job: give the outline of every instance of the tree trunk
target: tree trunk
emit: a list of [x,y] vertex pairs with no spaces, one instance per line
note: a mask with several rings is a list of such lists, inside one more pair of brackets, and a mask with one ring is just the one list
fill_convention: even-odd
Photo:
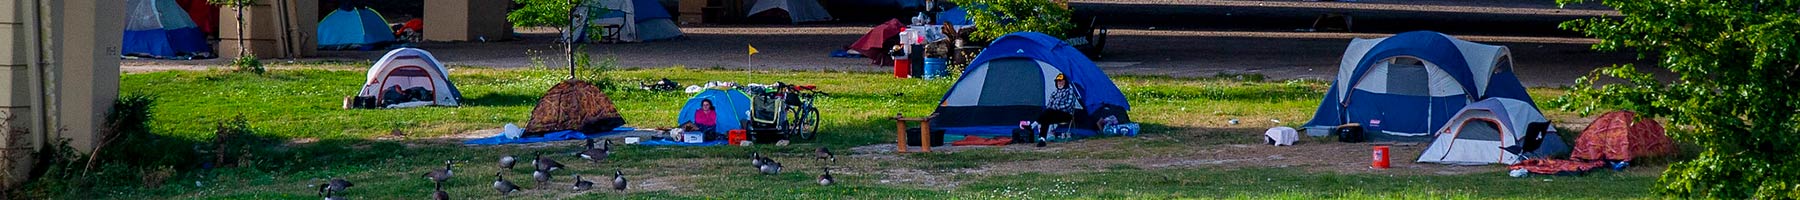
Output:
[[581,0],[569,0],[571,6],[566,15],[570,17],[570,25],[568,29],[570,32],[570,38],[565,39],[565,53],[569,62],[569,79],[576,79],[576,59],[574,50],[575,40],[584,36],[577,35],[573,30],[577,30],[576,26],[582,26],[585,24],[574,24],[574,22],[581,20],[575,20],[576,12],[577,8],[581,6]]
[[248,48],[245,44],[244,31],[244,19],[243,8],[247,5],[235,5],[234,8],[236,18],[237,30],[237,44],[239,48],[237,57],[242,57],[246,56],[248,52]]

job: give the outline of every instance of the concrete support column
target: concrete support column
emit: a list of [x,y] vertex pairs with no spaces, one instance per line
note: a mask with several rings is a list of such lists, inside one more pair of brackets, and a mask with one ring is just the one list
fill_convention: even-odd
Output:
[[220,7],[219,16],[219,33],[220,41],[215,52],[222,58],[236,58],[239,49],[246,48],[238,46],[238,40],[244,40],[249,52],[263,58],[298,58],[314,55],[317,51],[317,28],[320,17],[318,11],[319,0],[258,0],[255,4],[245,9],[244,18],[244,37],[239,39],[236,12],[232,7]]
[[424,39],[431,41],[476,41],[485,40],[490,41],[507,39],[512,33],[512,26],[506,18],[507,9],[511,4],[511,0],[469,0],[437,1],[433,0],[425,4],[423,13],[424,27]]

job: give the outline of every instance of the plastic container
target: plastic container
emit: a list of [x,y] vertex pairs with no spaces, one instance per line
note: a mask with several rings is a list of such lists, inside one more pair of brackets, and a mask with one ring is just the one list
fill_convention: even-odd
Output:
[[703,132],[686,132],[682,133],[683,138],[682,142],[689,143],[701,143],[705,142],[705,137]]
[[627,136],[629,137],[625,137],[623,141],[626,144],[636,144],[640,142],[641,140],[641,138],[636,136]]
[[894,76],[897,78],[910,78],[911,70],[911,64],[910,60],[905,57],[895,57],[894,62]]
[[1389,155],[1390,146],[1374,146],[1372,153],[1372,163],[1371,167],[1377,169],[1385,169],[1390,168]]
[[933,79],[939,77],[945,76],[946,74],[947,59],[941,58],[924,58],[924,78],[929,79]]
[[736,145],[748,139],[748,131],[741,129],[736,129],[728,131],[727,138],[728,142],[732,145]]

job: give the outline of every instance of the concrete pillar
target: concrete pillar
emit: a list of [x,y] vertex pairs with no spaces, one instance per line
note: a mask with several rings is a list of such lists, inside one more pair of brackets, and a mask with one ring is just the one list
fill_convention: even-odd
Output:
[[[316,30],[320,17],[318,11],[319,0],[258,0],[254,5],[247,7],[244,16],[245,25],[243,38],[251,53],[263,58],[298,58],[314,55],[317,51],[317,39]],[[223,58],[236,58],[239,49],[238,26],[235,9],[228,7],[221,7],[219,13],[219,33],[220,41],[217,46],[217,54]]]
[[458,41],[501,40],[510,36],[512,32],[512,24],[506,19],[507,9],[511,4],[511,0],[430,0],[424,6],[423,16],[424,24],[424,39],[431,41]]
[[6,189],[26,180],[34,159],[30,153],[38,149],[51,147],[48,143],[67,138],[71,147],[83,151],[91,150],[97,142],[97,135],[118,91],[120,49],[125,16],[125,5],[116,1],[96,0],[0,0],[0,93],[9,95],[0,99],[0,118],[10,120],[0,125],[0,158],[0,189]]

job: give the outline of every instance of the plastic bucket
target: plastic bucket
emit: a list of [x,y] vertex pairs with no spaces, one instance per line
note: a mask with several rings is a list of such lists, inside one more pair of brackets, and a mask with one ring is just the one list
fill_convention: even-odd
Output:
[[1372,153],[1372,163],[1371,167],[1378,169],[1385,169],[1390,167],[1389,158],[1389,154],[1390,146],[1374,146]]
[[893,73],[896,78],[909,78],[911,71],[911,61],[903,57],[897,57],[894,60],[894,69]]
[[924,61],[924,77],[928,79],[944,76],[946,75],[945,70],[946,72],[947,59],[941,58],[925,58]]
[[727,135],[727,139],[730,145],[736,145],[742,143],[740,142],[748,139],[748,134],[746,130],[740,129],[730,130]]

